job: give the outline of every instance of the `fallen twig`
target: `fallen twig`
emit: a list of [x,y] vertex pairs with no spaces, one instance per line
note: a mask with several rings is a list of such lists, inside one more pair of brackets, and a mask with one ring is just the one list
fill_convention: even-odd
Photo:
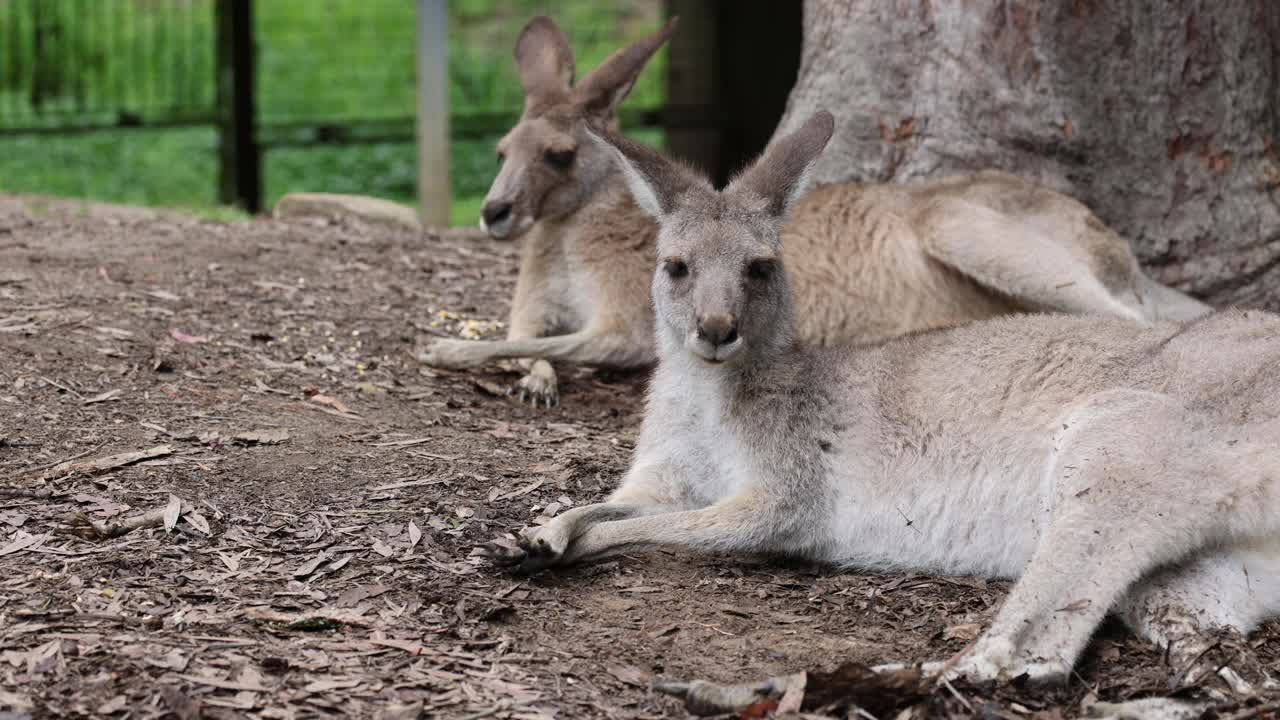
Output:
[[372,491],[376,492],[409,487],[438,484],[447,481],[442,478],[430,478],[393,483],[379,486],[372,488]]
[[61,462],[41,472],[34,479],[28,474],[28,478],[42,481],[79,473],[91,474],[113,469],[149,459],[171,455],[176,451],[170,443],[147,449],[102,457],[86,461],[74,459]]
[[250,611],[249,618],[254,621],[269,624],[282,629],[304,631],[317,631],[333,629],[335,626],[342,625],[361,627],[372,627],[372,620],[356,615],[352,612],[333,609],[321,609],[300,614],[291,614],[268,609]]
[[123,519],[103,521],[94,520],[82,512],[74,513],[68,518],[73,527],[67,531],[82,538],[93,540],[103,540],[122,536],[140,528],[163,526],[166,507],[152,509],[142,514]]
[[0,488],[0,497],[38,498],[47,498],[53,496],[53,491],[49,488]]
[[68,463],[85,457],[101,449],[102,445],[96,447],[82,452],[65,459],[59,460],[29,468],[19,475],[19,477],[29,476],[59,465],[64,463]]
[[959,692],[945,676],[940,676],[940,681],[959,702],[965,707],[968,712],[973,713],[974,709],[971,703],[962,695]]
[[207,522],[202,519],[191,521],[195,515],[193,507],[171,495],[171,501],[166,506],[150,510],[139,515],[113,520],[94,520],[83,512],[78,511],[69,515],[67,520],[71,526],[67,532],[89,540],[101,540],[119,537],[141,528],[165,526],[171,529],[181,517],[188,516],[188,521],[200,531],[208,533]]
[[420,438],[392,441],[378,443],[374,443],[373,447],[381,448],[398,447],[406,447],[431,442],[434,438]]
[[39,379],[51,386],[72,394],[82,401],[84,400],[84,395],[69,387],[44,376],[38,376]]

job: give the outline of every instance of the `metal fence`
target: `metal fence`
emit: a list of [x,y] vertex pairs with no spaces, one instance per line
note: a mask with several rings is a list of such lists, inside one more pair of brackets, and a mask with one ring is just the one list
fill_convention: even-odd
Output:
[[[108,129],[211,125],[220,128],[220,198],[257,211],[262,203],[261,155],[275,148],[413,140],[415,116],[415,2],[407,0],[0,0],[0,135],[88,133]],[[590,68],[626,39],[656,27],[663,11],[661,0],[598,3],[591,0],[454,0],[448,3],[450,128],[453,138],[491,137],[509,127],[522,104],[510,47],[521,25],[534,14],[549,13],[561,20],[582,68]],[[651,126],[659,121],[663,95],[662,71],[654,69],[640,80],[623,122]]]
[[134,0],[3,0],[0,4],[0,132],[56,132],[151,125],[201,124],[211,122],[214,103],[213,1],[141,2]]

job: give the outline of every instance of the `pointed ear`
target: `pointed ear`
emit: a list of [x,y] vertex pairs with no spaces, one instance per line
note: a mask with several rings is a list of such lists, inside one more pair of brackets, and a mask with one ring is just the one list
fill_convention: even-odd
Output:
[[582,79],[573,90],[574,100],[590,113],[611,113],[628,94],[646,63],[674,31],[678,18],[672,17],[657,31],[625,48],[616,51]]
[[589,133],[612,157],[621,171],[636,202],[643,210],[656,219],[660,219],[674,209],[680,196],[692,189],[700,187],[710,191],[710,183],[691,169],[665,158],[657,151],[612,132],[593,129]]
[[531,20],[523,29],[516,43],[514,54],[527,104],[531,101],[554,100],[568,96],[573,80],[575,69],[573,55],[562,32],[552,20],[544,16],[538,16]]
[[768,214],[781,217],[796,199],[806,191],[809,171],[831,137],[834,129],[834,120],[831,113],[820,109],[797,130],[773,141],[759,158],[730,183],[725,193],[746,193],[764,199]]

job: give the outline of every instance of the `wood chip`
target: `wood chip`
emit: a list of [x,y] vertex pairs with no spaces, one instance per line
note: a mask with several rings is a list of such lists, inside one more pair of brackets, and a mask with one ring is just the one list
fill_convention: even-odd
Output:
[[237,442],[247,444],[274,445],[283,443],[291,439],[288,430],[277,428],[242,432],[234,435],[232,439]]

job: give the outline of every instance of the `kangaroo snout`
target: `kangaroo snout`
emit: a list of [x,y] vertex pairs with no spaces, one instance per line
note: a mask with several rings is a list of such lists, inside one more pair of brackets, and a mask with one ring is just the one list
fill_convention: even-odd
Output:
[[700,317],[697,323],[697,338],[705,341],[714,347],[731,344],[738,339],[736,318],[731,315],[723,314],[717,314]]
[[736,317],[730,314],[713,314],[699,317],[694,332],[687,342],[689,349],[704,360],[714,364],[724,362],[736,355],[743,346],[738,330]]
[[484,204],[481,213],[481,226],[490,236],[496,239],[501,239],[509,235],[512,227],[512,217],[513,203],[508,201],[489,201]]

